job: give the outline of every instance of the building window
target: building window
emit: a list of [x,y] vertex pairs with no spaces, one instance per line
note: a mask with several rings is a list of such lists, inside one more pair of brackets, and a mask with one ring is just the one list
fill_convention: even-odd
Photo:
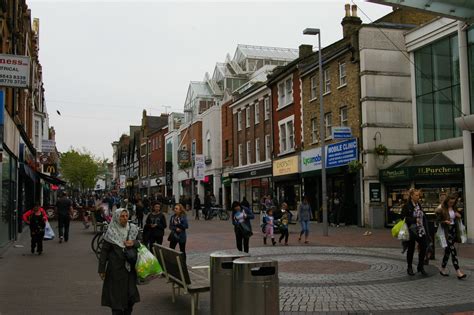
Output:
[[323,73],[324,79],[324,94],[330,93],[331,92],[330,87],[330,78],[329,69],[325,69]]
[[246,164],[251,164],[251,143],[252,142],[248,141],[246,143]]
[[347,127],[348,125],[348,108],[345,106],[340,108],[340,116],[341,126]]
[[238,122],[237,120],[238,131],[241,131],[242,129],[242,112],[240,111],[239,110],[237,114],[237,118]]
[[325,115],[325,123],[326,131],[325,129],[326,134],[325,135],[326,139],[331,138],[332,136],[332,113],[328,113],[326,114]]
[[265,114],[264,112],[265,118],[265,120],[269,120],[270,116],[270,104],[269,99],[268,97],[264,99],[264,108]]
[[[34,138],[35,146],[38,150],[39,148],[40,140],[40,122],[37,120],[35,120],[34,123]],[[1,110],[3,110],[2,108]]]
[[260,162],[260,139],[258,138],[256,139],[255,140],[255,160],[257,163]]
[[294,149],[294,116],[291,116],[286,119],[282,121],[279,122],[279,127],[280,133],[279,137],[280,141],[280,153],[285,153],[290,151]]
[[317,143],[318,141],[317,121],[317,118],[313,118],[312,120],[311,118],[311,135],[312,143]]
[[458,42],[458,37],[455,35],[437,41],[429,45],[425,46],[414,52],[415,64],[416,100],[418,142],[423,143],[451,138],[460,136],[461,132],[456,126],[454,119],[461,114],[459,61]]
[[156,139],[158,140],[158,148],[161,149],[161,138]]
[[259,103],[256,103],[254,106],[255,116],[254,121],[255,119],[255,124],[258,124],[259,123],[260,115],[259,107]]
[[347,83],[346,70],[346,66],[345,62],[341,62],[343,63],[339,63],[339,86],[341,87],[346,85]]
[[315,76],[311,77],[311,96],[310,100],[313,100],[317,98],[317,78],[318,77]]
[[246,128],[249,128],[250,126],[250,107],[246,107],[245,111],[246,113],[245,112],[246,116]]
[[238,147],[238,163],[239,161],[238,165],[240,166],[243,165],[243,157],[242,144],[239,144]]
[[265,135],[265,160],[270,160],[271,158],[271,140],[270,135]]
[[278,108],[281,108],[286,106],[292,103],[293,101],[292,84],[292,80],[293,79],[289,78],[284,81],[278,84],[279,101]]

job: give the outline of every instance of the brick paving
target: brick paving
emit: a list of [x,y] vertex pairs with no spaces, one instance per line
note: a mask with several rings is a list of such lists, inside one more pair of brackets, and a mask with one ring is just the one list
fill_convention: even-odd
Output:
[[[460,264],[469,276],[465,282],[457,280],[451,267],[451,276],[446,278],[440,276],[436,269],[441,255],[437,252],[437,261],[432,261],[428,267],[429,277],[410,277],[406,275],[404,257],[400,252],[400,243],[392,238],[388,229],[373,230],[371,236],[363,236],[364,230],[356,227],[330,228],[330,237],[321,237],[321,224],[311,224],[310,244],[300,244],[297,239],[298,226],[291,226],[290,246],[263,246],[260,233],[256,232],[251,241],[251,254],[270,257],[281,262],[280,281],[280,308],[283,314],[309,314],[313,313],[344,314],[410,313],[441,314],[463,312],[468,314],[474,311],[474,245],[464,244],[460,247]],[[101,281],[97,275],[97,261],[90,249],[91,231],[83,230],[81,224],[75,222],[72,226],[72,236],[68,243],[60,244],[56,241],[45,242],[45,253],[41,256],[29,255],[29,237],[25,234],[15,245],[24,245],[23,249],[11,246],[0,258],[0,314],[110,314],[109,309],[100,306]],[[209,252],[234,248],[234,235],[229,221],[190,221],[188,259],[191,265],[208,264]],[[190,296],[179,296],[175,305],[171,301],[170,287],[162,278],[139,287],[142,301],[136,305],[134,314],[190,314]],[[209,314],[209,293],[201,296],[201,309],[199,314]]]

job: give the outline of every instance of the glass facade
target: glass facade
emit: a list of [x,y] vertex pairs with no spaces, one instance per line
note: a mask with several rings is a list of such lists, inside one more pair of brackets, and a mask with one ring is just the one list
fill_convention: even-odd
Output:
[[461,116],[460,86],[458,40],[457,34],[442,39],[415,51],[415,69],[416,91],[417,119],[418,143],[424,143],[457,137],[461,136],[461,132],[455,125],[454,118]]

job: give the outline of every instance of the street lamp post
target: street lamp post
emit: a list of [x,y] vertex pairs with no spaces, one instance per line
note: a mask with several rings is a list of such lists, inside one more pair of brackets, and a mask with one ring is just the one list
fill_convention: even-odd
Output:
[[321,165],[322,187],[322,199],[323,221],[323,235],[328,237],[328,220],[327,197],[326,176],[325,137],[324,111],[323,100],[323,76],[321,38],[321,33],[320,29],[314,28],[306,28],[303,32],[304,35],[318,35],[319,79],[319,84],[320,86],[319,90],[320,106],[320,131],[321,153]]
[[[192,128],[193,120],[193,108],[183,111],[191,115],[190,126],[189,125],[190,130],[191,146],[191,207],[190,211],[192,212],[194,208],[194,155],[195,157],[196,153],[195,151],[193,157],[193,126]],[[198,148],[194,147],[194,151],[198,150],[196,149]]]

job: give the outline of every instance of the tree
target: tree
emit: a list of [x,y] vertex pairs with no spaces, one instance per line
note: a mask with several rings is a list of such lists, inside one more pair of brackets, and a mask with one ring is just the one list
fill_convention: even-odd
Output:
[[84,150],[83,152],[71,148],[68,152],[62,153],[60,159],[60,168],[63,176],[73,188],[83,190],[95,187],[96,181],[99,174],[99,162],[94,158],[92,154]]

